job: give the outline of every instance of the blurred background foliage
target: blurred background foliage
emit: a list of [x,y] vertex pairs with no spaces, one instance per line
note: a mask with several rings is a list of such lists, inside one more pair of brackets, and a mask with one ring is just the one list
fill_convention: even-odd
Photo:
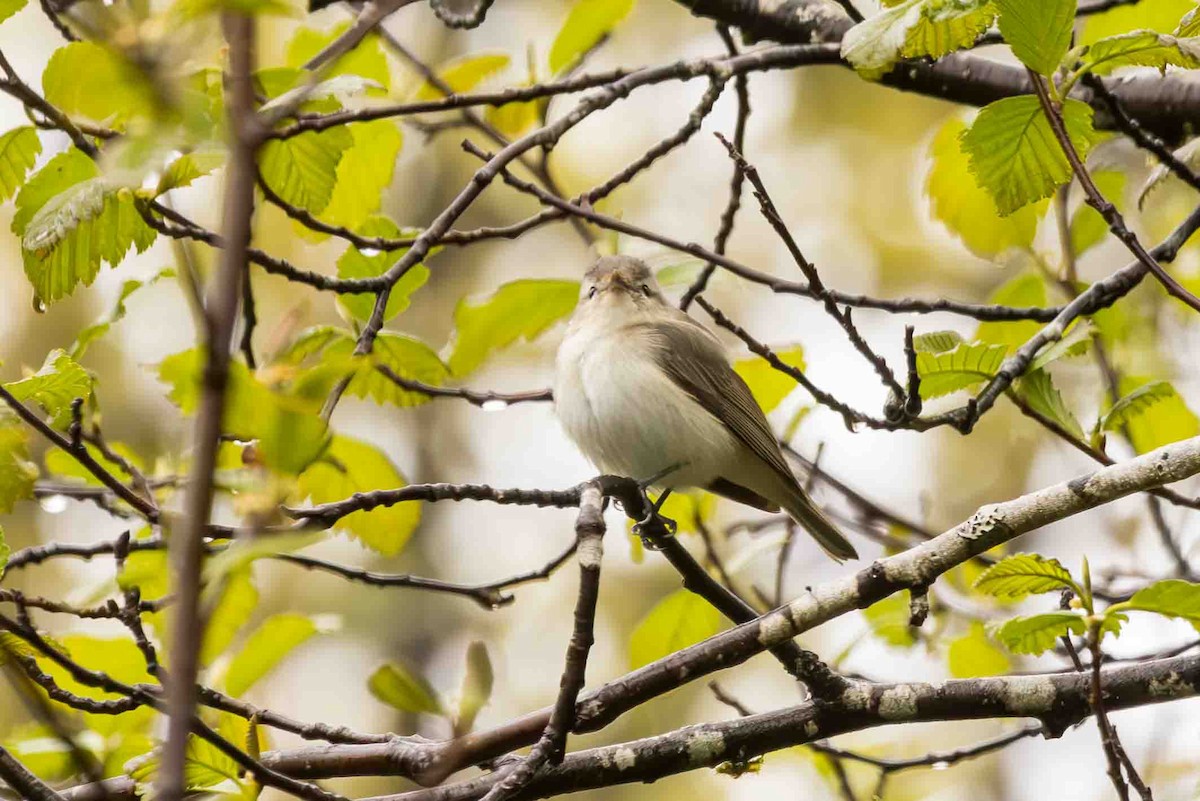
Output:
[[[839,66],[750,75],[752,113],[746,147],[806,255],[830,285],[849,292],[1036,305],[1064,302],[1062,259],[1052,200],[1002,218],[970,175],[958,138],[973,112],[869,83]],[[453,595],[373,588],[288,564],[236,554],[214,567],[227,577],[202,654],[210,683],[301,719],[435,737],[500,722],[551,702],[569,630],[574,571],[515,590],[516,603],[490,611]],[[260,353],[276,357],[257,372],[234,370],[240,434],[260,440],[252,458],[230,445],[217,520],[268,522],[280,498],[340,499],[357,490],[435,480],[560,489],[593,473],[564,438],[548,404],[469,406],[358,379],[333,417],[332,457],[352,471],[308,464],[324,442],[304,421],[332,378],[310,367],[349,355],[348,325],[369,315],[370,298],[320,293],[253,270]],[[198,352],[180,261],[207,275],[213,252],[161,238],[84,286],[32,295],[18,236],[2,238],[8,269],[0,271],[0,357],[6,382],[38,369],[53,348],[65,348],[92,373],[105,433],[155,474],[181,467]],[[112,47],[63,44],[40,11],[30,5],[0,26],[0,47],[18,73],[76,115],[122,127],[132,135],[101,163],[110,178],[146,162],[145,150],[194,146],[190,161],[133,183],[171,192],[176,208],[212,230],[220,228],[220,159],[204,148],[214,121],[222,44],[210,25],[173,25],[166,11],[142,21],[97,6],[91,19]],[[379,351],[418,380],[514,391],[548,386],[562,317],[573,307],[577,279],[595,254],[562,222],[519,237],[436,251],[394,293]],[[730,352],[773,420],[803,454],[886,508],[939,532],[979,507],[1078,474],[1091,462],[1004,403],[965,438],[945,428],[924,434],[853,431],[730,339]],[[557,74],[592,43],[571,16],[586,14],[615,29],[585,69],[636,66],[721,52],[713,27],[670,2],[504,0],[476,31],[447,31],[424,5],[405,9],[385,26],[456,90],[521,85]],[[458,147],[464,128],[437,129],[456,115],[442,112],[403,126],[387,120],[324,132],[307,165],[336,181],[289,180],[301,137],[262,153],[264,176],[285,199],[371,237],[420,230],[467,182],[478,164]],[[463,503],[395,507],[345,519],[341,534],[291,543],[304,553],[356,566],[471,583],[491,581],[542,565],[571,540],[573,512]],[[1006,654],[979,621],[1011,614],[1006,603],[973,592],[974,568],[963,566],[935,591],[933,622],[911,631],[905,594],[806,635],[803,642],[845,670],[890,680],[986,675],[1053,664]],[[611,514],[591,686],[711,634],[726,624]],[[1196,326],[1150,282],[1093,323],[1130,390],[1155,381],[1155,416],[1130,419],[1130,442],[1108,437],[1114,457],[1197,433]],[[948,798],[1104,797],[1109,792],[1091,723],[1057,741],[1030,740],[961,766],[893,775],[883,789],[887,799]],[[873,411],[886,400],[870,371],[816,304],[716,274],[709,294],[716,304],[841,399]],[[710,241],[726,199],[731,164],[709,132],[733,129],[734,93],[727,90],[697,138],[600,203],[601,210],[686,241]],[[697,82],[649,87],[579,125],[552,152],[548,169],[568,197],[597,185],[679,126],[703,89]],[[1170,568],[1141,499],[1130,498],[1028,536],[1018,547],[1054,555],[1071,568],[1088,554],[1094,568],[1156,576]],[[746,509],[709,497],[676,496],[666,508],[698,555],[707,529],[738,587],[771,596],[782,532]],[[768,755],[758,771],[738,779],[708,771],[590,794],[605,798],[838,796],[829,760],[804,748]],[[1125,713],[1120,724],[1127,748],[1161,798],[1194,798],[1197,779],[1195,701]],[[1151,171],[1124,139],[1104,138],[1091,154],[1098,180],[1149,243],[1164,237],[1196,200],[1175,180],[1157,181],[1142,212],[1137,198]],[[349,21],[341,7],[306,15],[279,0],[280,14],[260,17],[260,85],[269,97],[286,92],[301,65]],[[319,272],[346,277],[375,276],[395,259],[311,234],[271,205],[259,205],[253,230],[257,247]],[[92,506],[53,496],[15,505],[3,528],[12,549],[49,541],[85,543],[115,537],[125,526]],[[571,746],[623,740],[733,714],[699,684],[648,704]],[[439,92],[373,36],[337,65],[367,102],[436,97]],[[1016,726],[1010,721],[878,729],[838,740],[865,753],[903,758],[971,742]],[[77,659],[135,682],[141,657],[116,622],[43,618]],[[113,563],[58,560],[10,574],[4,582],[38,595],[92,603],[114,588]],[[1096,280],[1129,259],[1074,191],[1067,212],[1080,281]],[[64,756],[6,686],[0,689],[0,739],[47,776],[63,770]],[[747,194],[731,243],[731,255],[757,269],[794,279],[796,267]],[[1109,404],[1090,358],[1056,362],[1052,374],[1080,434],[1089,435]],[[757,712],[797,702],[797,689],[766,655],[720,678],[724,688]],[[145,711],[84,721],[109,773],[150,747]],[[1078,33],[1084,42],[1139,26],[1171,31],[1192,3],[1148,0],[1090,18]],[[918,319],[918,333],[952,330],[997,358],[1026,340],[1037,324],[982,324],[945,314]],[[645,256],[677,298],[699,265],[647,243],[601,234],[597,249]],[[535,203],[497,183],[465,214],[460,227],[505,224],[537,210]],[[839,571],[806,541],[794,547],[783,577],[784,598]],[[569,98],[488,109],[487,120],[511,136],[571,107]],[[1115,654],[1140,654],[1184,635],[1186,625],[1158,620],[1133,627],[1111,646]],[[892,364],[902,364],[903,320],[863,310],[854,319]],[[120,581],[167,592],[162,553],[132,555]],[[329,783],[350,796],[398,790],[399,779],[347,779]],[[1169,506],[1166,516],[1186,552],[1195,552],[1195,518]],[[1172,271],[1195,289],[1200,283],[1195,244],[1186,248]],[[72,465],[32,441],[43,474],[71,475]],[[64,135],[40,131],[39,167],[69,145]],[[846,765],[859,798],[877,789],[874,769]],[[6,129],[28,123],[19,104],[0,99]],[[836,494],[817,482],[816,496],[845,516]],[[268,479],[244,465],[259,460],[285,475]],[[199,0],[171,9],[187,16],[204,11]],[[286,399],[268,388],[281,381],[294,390]],[[922,369],[933,386],[937,354]],[[149,237],[131,229],[118,245]],[[296,740],[271,733],[270,748]],[[90,203],[132,203],[119,194]],[[880,548],[858,540],[867,560]]]

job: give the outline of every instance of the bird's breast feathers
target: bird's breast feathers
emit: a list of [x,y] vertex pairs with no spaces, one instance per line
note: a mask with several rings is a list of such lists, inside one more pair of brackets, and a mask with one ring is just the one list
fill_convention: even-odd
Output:
[[672,486],[703,486],[712,480],[738,449],[735,440],[725,427],[659,367],[659,345],[646,325],[601,325],[599,320],[575,319],[559,349],[555,393],[557,413],[566,432],[600,470],[643,480],[677,463],[684,466],[663,483]]

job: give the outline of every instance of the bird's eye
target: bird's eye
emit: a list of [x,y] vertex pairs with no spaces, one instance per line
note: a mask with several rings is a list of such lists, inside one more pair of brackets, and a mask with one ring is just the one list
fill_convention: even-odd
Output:
[[641,285],[641,289],[645,296],[651,296],[651,288],[646,284]]
[[596,294],[598,290],[597,291],[597,287],[594,286],[589,289],[588,296],[589,298],[593,298]]

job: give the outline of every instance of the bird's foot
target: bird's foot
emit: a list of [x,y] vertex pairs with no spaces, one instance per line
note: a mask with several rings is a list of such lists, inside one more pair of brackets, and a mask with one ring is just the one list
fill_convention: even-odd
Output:
[[[665,490],[655,501],[651,502],[646,492],[646,487],[639,485],[645,506],[649,510],[645,517],[635,523],[632,529],[634,534],[641,538],[644,546],[650,550],[659,550],[658,540],[664,535],[673,536],[677,533],[678,527],[676,521],[660,514],[661,508],[671,493],[670,489]],[[661,474],[650,479],[649,484],[658,480],[663,476]]]

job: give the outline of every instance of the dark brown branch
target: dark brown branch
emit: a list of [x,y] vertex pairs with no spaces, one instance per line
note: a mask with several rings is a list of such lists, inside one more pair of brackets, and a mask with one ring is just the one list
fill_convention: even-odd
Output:
[[1060,107],[1050,98],[1044,79],[1030,71],[1030,75],[1036,93],[1057,140],[1072,169],[1085,192],[1087,203],[1099,213],[1107,223],[1112,234],[1125,245],[1138,261],[1156,277],[1169,294],[1183,302],[1194,310],[1200,311],[1200,300],[1165,271],[1152,254],[1146,251],[1135,234],[1127,227],[1118,209],[1102,195],[1082,161],[1066,130]]
[[44,422],[34,413],[21,403],[4,387],[0,385],[0,399],[14,411],[20,418],[53,444],[70,455],[109,490],[150,522],[158,522],[159,514],[156,505],[140,496],[116,477],[94,458],[82,444],[75,445],[67,438]]
[[849,310],[840,308],[828,291],[813,264],[805,257],[774,204],[756,168],[747,162],[740,151],[719,133],[716,135],[753,187],[763,215],[784,243],[793,259],[804,275],[813,296],[821,301],[826,311],[842,328],[853,346],[873,367],[883,384],[897,397],[904,397],[905,393],[885,360],[874,351],[861,335],[852,321]]
[[605,527],[602,511],[604,499],[598,481],[584,486],[581,492],[579,512],[575,526],[580,577],[580,582],[574,615],[574,626],[568,647],[558,695],[546,729],[527,757],[514,767],[488,791],[484,801],[503,801],[521,791],[546,764],[561,764],[568,734],[574,726],[576,701],[584,685],[588,656],[594,640],[594,626],[600,586],[600,573]]
[[157,801],[179,801],[183,797],[186,741],[193,728],[196,678],[204,619],[200,605],[201,564],[204,548],[204,533],[210,516],[214,490],[214,478],[231,358],[230,349],[247,265],[246,252],[249,245],[254,202],[255,155],[261,138],[255,127],[254,91],[251,77],[255,67],[254,19],[236,12],[224,12],[223,27],[230,48],[225,98],[230,138],[222,226],[226,242],[205,309],[205,336],[206,362],[193,435],[193,466],[185,500],[185,514],[172,539],[171,556],[175,598],[171,639],[172,680],[167,684],[168,727],[154,789]]
[[0,776],[9,787],[21,794],[22,798],[28,801],[64,801],[63,797],[39,779],[5,749],[0,746]]
[[494,404],[504,406],[529,402],[548,402],[553,400],[552,393],[549,389],[512,393],[502,393],[488,390],[481,391],[462,388],[435,386],[400,376],[393,371],[386,365],[377,365],[376,369],[390,381],[405,390],[422,393],[431,397],[454,398],[462,399],[475,406],[492,408]]

